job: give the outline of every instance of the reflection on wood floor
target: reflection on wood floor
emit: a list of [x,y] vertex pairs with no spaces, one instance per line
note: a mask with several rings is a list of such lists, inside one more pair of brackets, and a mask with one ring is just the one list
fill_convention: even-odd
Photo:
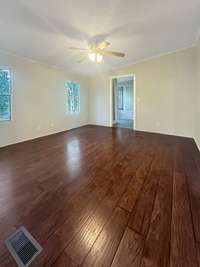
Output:
[[122,120],[118,121],[118,122],[113,124],[113,127],[122,128],[126,128],[133,129],[133,120]]
[[43,251],[30,266],[35,267],[49,266],[62,267],[76,267],[80,266],[89,267],[148,267],[198,267],[198,259],[200,248],[200,156],[193,139],[132,131],[128,129],[87,126],[81,128],[30,141],[0,149],[0,267],[17,267],[4,245],[4,240],[20,226],[24,225],[42,246]]

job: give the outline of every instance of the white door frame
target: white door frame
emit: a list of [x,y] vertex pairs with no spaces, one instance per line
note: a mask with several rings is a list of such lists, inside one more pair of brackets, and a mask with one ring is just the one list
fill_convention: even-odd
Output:
[[136,101],[137,103],[136,98],[136,75],[134,74],[123,74],[125,75],[120,75],[110,76],[110,127],[114,126],[113,125],[113,94],[112,90],[114,89],[112,87],[113,83],[113,79],[125,77],[132,77],[133,79],[133,114],[135,115],[133,119],[133,129],[136,129],[136,120],[137,122],[136,118],[137,114],[136,113]]

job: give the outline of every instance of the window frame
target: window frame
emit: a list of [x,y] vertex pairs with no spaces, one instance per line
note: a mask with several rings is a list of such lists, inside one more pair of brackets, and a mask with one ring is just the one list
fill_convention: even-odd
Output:
[[8,66],[4,65],[0,65],[0,70],[5,70],[9,71],[10,75],[10,118],[5,120],[1,120],[0,118],[0,124],[8,123],[13,121],[13,72],[12,68],[11,68]]
[[[66,102],[67,102],[66,105],[67,103],[66,108],[66,113],[72,115],[79,115],[81,111],[81,107],[80,94],[80,83],[78,81],[74,80],[67,80],[65,81],[65,85],[66,99],[67,97]],[[78,84],[78,110],[76,111],[70,111],[69,108],[68,98],[69,98],[67,83],[68,82],[73,82],[77,84]]]

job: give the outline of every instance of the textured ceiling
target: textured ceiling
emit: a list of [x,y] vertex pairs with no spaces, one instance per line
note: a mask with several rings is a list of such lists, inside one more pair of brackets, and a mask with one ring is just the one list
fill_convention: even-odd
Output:
[[[200,25],[200,0],[120,0],[104,0],[100,1],[94,0],[16,0],[0,0],[0,48],[13,53],[60,68],[85,74],[90,74],[103,71],[107,71],[118,68],[165,53],[194,45]],[[87,60],[81,64],[76,63],[80,56],[79,52],[75,52],[68,49],[71,46],[87,47],[87,44],[94,41],[101,41],[105,39],[112,43],[110,49],[117,50],[127,53],[125,58],[105,58],[102,64],[95,64]]]

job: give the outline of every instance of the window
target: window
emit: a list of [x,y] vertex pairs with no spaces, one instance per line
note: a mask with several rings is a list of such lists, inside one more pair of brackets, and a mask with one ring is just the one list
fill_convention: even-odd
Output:
[[67,81],[65,87],[67,91],[67,109],[69,113],[79,113],[80,111],[80,84],[75,81]]
[[11,78],[10,71],[7,69],[1,69],[0,67],[0,121],[6,121],[11,120]]

